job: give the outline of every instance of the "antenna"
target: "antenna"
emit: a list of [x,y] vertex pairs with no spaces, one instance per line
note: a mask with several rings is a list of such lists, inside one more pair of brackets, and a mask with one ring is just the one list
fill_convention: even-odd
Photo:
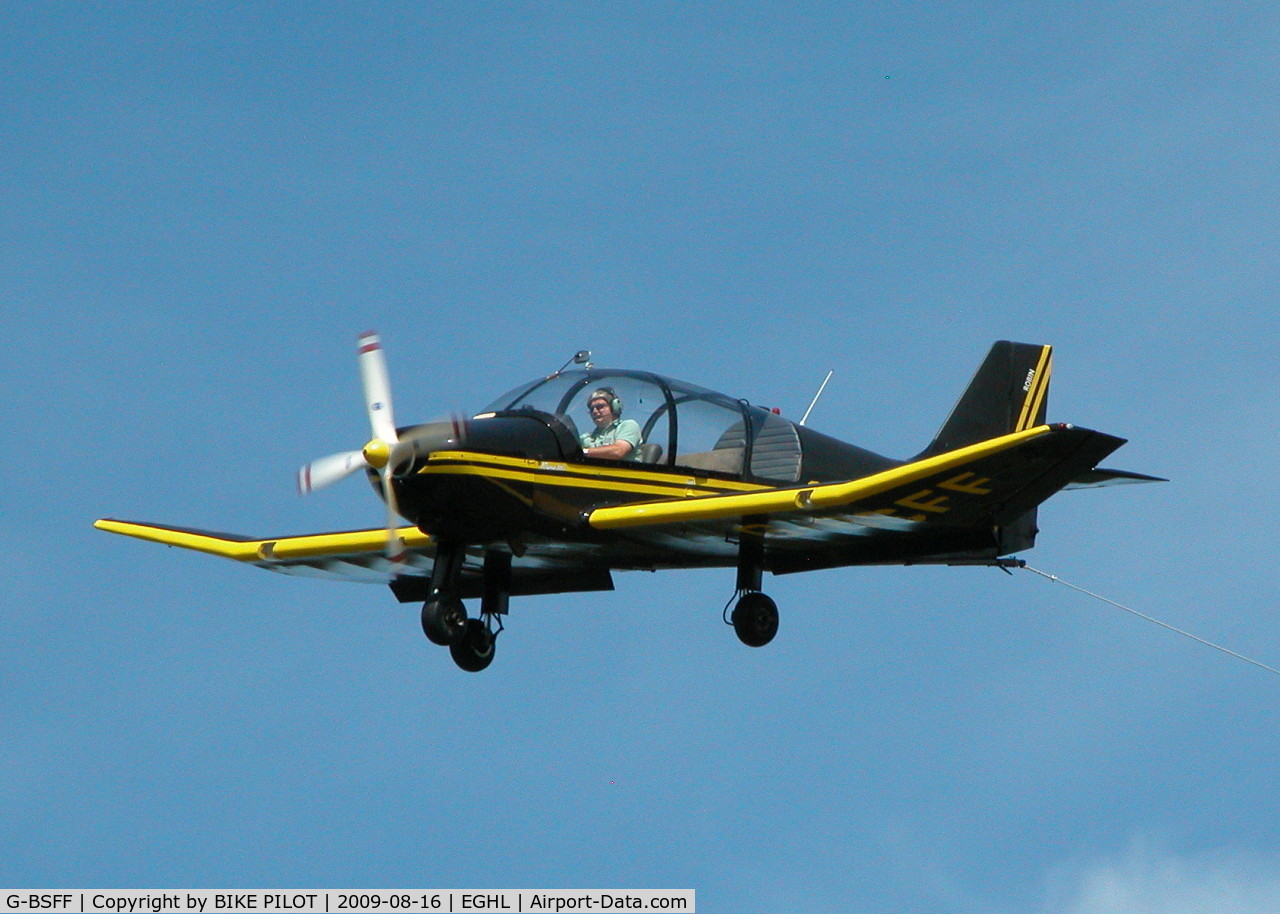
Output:
[[826,387],[834,372],[834,369],[830,369],[827,374],[810,404],[798,424],[801,427],[805,426],[807,420],[810,414]]

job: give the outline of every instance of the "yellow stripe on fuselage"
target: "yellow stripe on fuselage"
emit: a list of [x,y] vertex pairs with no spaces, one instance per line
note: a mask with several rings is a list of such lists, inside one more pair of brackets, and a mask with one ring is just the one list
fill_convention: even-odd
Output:
[[771,491],[771,487],[731,480],[725,480],[631,467],[601,467],[584,464],[510,457],[461,451],[432,453],[426,464],[417,471],[419,475],[448,475],[473,476],[495,480],[513,481],[527,484],[662,497],[703,497],[710,495]]

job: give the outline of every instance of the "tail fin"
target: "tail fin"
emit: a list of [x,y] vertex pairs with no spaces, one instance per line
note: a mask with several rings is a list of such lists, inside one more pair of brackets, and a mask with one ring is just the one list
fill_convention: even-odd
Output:
[[998,436],[1044,424],[1047,405],[1047,394],[1052,368],[1052,346],[999,341],[995,343],[933,441],[916,459],[933,456]]

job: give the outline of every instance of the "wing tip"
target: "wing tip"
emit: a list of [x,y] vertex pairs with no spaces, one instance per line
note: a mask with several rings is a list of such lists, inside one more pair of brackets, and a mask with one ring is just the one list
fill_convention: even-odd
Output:
[[104,531],[169,546],[174,546],[242,561],[252,561],[257,558],[262,541],[251,538],[234,536],[206,531],[106,518],[101,518],[94,522],[94,528]]

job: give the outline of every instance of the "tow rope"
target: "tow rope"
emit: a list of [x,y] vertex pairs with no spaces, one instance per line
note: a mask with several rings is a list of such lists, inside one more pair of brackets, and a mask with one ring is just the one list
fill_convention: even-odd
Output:
[[1273,674],[1280,675],[1280,670],[1230,649],[1200,637],[1188,631],[1181,629],[1152,616],[1066,581],[1057,576],[1038,569],[1019,560],[1015,567],[1023,568],[1051,581],[1103,602],[1196,642],[1260,668]]

